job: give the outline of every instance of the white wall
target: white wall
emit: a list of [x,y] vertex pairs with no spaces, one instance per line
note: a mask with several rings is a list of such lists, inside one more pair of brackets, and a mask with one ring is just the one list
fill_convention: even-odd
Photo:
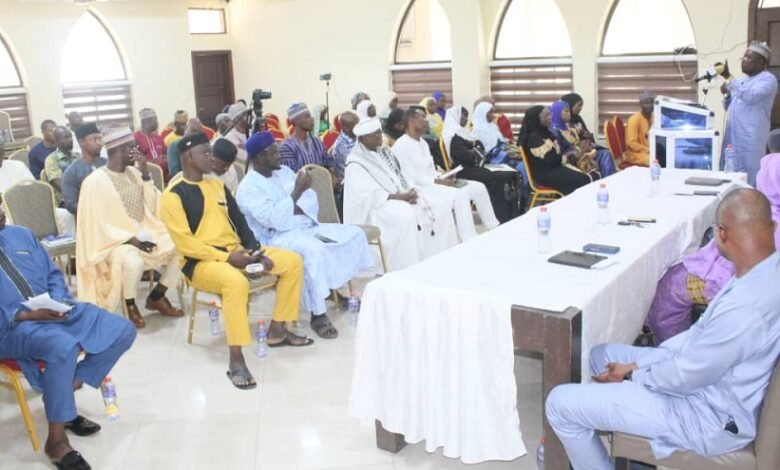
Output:
[[[118,45],[132,84],[133,108],[136,112],[147,106],[155,107],[163,123],[178,109],[187,109],[194,115],[195,106],[191,62],[191,50],[230,49],[232,45],[228,36],[190,36],[188,32],[187,6],[220,6],[219,0],[200,0],[189,2],[174,0],[133,0],[128,2],[98,3],[93,9],[108,28]],[[48,118],[64,123],[64,109],[62,105],[62,89],[59,78],[61,51],[71,27],[86,9],[65,1],[24,2],[16,0],[0,0],[0,32],[11,48],[22,74],[22,80],[27,89],[33,129],[37,133],[41,121]],[[101,57],[93,57],[98,64]]]
[[[389,88],[388,66],[393,62],[394,41],[408,0],[233,0],[227,5],[229,34],[220,36],[189,36],[187,29],[186,9],[191,6],[215,6],[223,3],[218,0],[133,0],[125,2],[97,3],[95,8],[114,34],[130,67],[135,110],[152,105],[163,118],[179,108],[195,111],[190,51],[232,49],[237,97],[248,98],[255,87],[272,91],[275,97],[266,103],[266,110],[285,116],[286,107],[295,100],[313,105],[324,101],[325,85],[318,80],[319,73],[332,72],[330,104],[335,111],[346,109],[355,91],[365,91],[378,101]],[[62,119],[61,88],[59,81],[59,53],[69,29],[83,9],[64,0],[43,0],[39,2],[0,0],[0,32],[13,48],[30,95],[34,127],[44,118]],[[507,0],[440,0],[452,26],[454,100],[466,104],[489,91],[488,63],[492,58],[498,20]],[[597,97],[596,68],[604,26],[613,0],[556,0],[569,30],[573,48],[574,89],[585,98],[584,116],[594,129]],[[737,72],[747,36],[748,0],[684,0],[692,21],[702,69],[726,57]],[[663,34],[663,25],[644,25],[639,21],[637,34]],[[706,103],[720,113],[720,92],[713,88]]]

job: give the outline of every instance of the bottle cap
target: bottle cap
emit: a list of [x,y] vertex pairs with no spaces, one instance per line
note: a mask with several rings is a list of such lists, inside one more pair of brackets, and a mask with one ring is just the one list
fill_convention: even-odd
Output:
[[103,382],[105,383],[109,383],[113,381],[112,380],[111,377],[105,377]]
[[655,164],[659,164],[659,162],[657,159],[655,160],[654,161]]
[[542,212],[546,213],[547,211],[547,207],[543,206],[540,208],[540,212]]
[[358,295],[357,292],[353,292],[355,291],[351,292],[352,297],[353,296],[357,296]]
[[265,325],[265,321],[263,320],[258,320],[257,324],[260,325]]
[[540,444],[544,445],[545,443],[545,436],[542,436],[540,439]]
[[604,183],[600,183],[600,188],[604,189],[606,188],[606,184]]

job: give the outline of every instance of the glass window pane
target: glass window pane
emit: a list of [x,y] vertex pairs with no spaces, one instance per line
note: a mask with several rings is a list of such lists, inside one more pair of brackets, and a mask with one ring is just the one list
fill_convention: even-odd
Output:
[[496,46],[495,59],[558,57],[568,57],[572,55],[570,39],[566,25],[558,8],[555,0],[515,0],[510,3],[504,16]]
[[758,4],[760,8],[764,9],[769,8],[775,8],[780,7],[780,0],[759,0]]
[[[696,45],[692,27],[686,10],[681,0],[620,0],[612,14],[604,40],[602,55],[639,54],[658,53],[656,54],[672,54],[678,48]],[[645,25],[657,25],[649,29]]]
[[2,39],[0,39],[0,87],[16,87],[21,86],[21,81],[15,65]]
[[190,9],[188,12],[190,34],[224,34],[226,31],[224,17],[224,10],[220,9]]
[[99,20],[89,12],[85,12],[72,28],[67,38],[62,53],[61,74],[61,80],[63,84],[75,83],[126,80],[126,76],[122,60],[113,39]]
[[451,42],[449,21],[438,0],[417,0],[410,7],[403,22],[396,49],[396,63],[413,62],[447,61],[451,60]]

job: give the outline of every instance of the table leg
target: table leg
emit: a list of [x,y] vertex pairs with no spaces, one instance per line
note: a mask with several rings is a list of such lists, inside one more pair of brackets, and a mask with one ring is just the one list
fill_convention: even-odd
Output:
[[[582,316],[579,310],[570,308],[562,312],[552,312],[514,306],[512,312],[513,337],[516,349],[541,353],[543,357],[543,400],[545,400],[550,392],[557,384],[581,382],[581,348]],[[545,469],[550,470],[569,470],[569,462],[563,447],[543,413],[543,426],[545,438]]]
[[406,442],[404,436],[401,434],[390,432],[384,428],[379,420],[375,420],[377,448],[394,453],[398,452],[406,446]]

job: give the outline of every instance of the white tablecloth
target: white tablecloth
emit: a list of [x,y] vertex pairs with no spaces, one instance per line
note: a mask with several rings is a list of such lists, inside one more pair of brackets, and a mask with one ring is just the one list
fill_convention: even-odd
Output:
[[[582,373],[588,378],[588,354],[591,347],[603,342],[630,342],[640,330],[660,276],[674,262],[697,247],[706,227],[713,222],[719,197],[673,195],[678,192],[691,193],[694,188],[683,183],[690,176],[724,176],[696,170],[663,170],[660,195],[651,198],[649,169],[630,168],[604,180],[610,192],[610,224],[596,224],[598,184],[591,184],[547,206],[552,218],[552,252],[546,255],[537,253],[536,209],[513,221],[407,269],[389,274],[367,285],[364,295],[357,334],[356,359],[350,401],[350,414],[363,420],[379,419],[387,430],[404,434],[408,443],[425,441],[428,452],[442,446],[444,455],[470,464],[490,460],[511,460],[525,454],[517,410],[510,309],[514,305],[561,311],[571,306],[583,310]],[[586,242],[620,246],[616,264],[602,270],[586,270],[547,263],[549,256],[567,249],[579,251]],[[618,226],[617,222],[631,216],[656,218],[658,222],[641,228]],[[715,188],[725,193],[732,185]]]

